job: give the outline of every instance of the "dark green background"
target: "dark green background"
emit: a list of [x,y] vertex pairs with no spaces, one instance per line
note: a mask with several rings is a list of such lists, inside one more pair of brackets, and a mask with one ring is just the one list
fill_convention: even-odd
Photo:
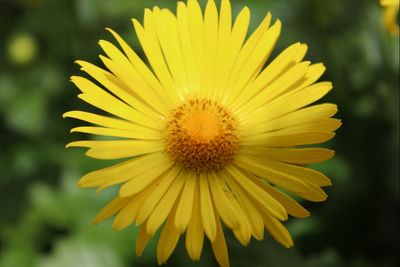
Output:
[[[69,134],[69,128],[79,125],[77,121],[61,119],[61,115],[68,110],[86,108],[76,97],[78,91],[69,81],[69,76],[81,73],[73,61],[81,58],[99,64],[98,54],[102,52],[96,43],[100,39],[113,39],[103,28],[110,27],[119,32],[140,52],[130,21],[132,17],[142,20],[144,8],[156,5],[175,9],[175,1],[97,0],[0,0],[0,234],[0,267],[98,267],[155,266],[155,242],[151,243],[141,259],[134,255],[135,228],[131,227],[121,232],[112,232],[110,220],[98,226],[91,226],[92,217],[115,193],[110,191],[98,195],[92,190],[78,189],[75,184],[79,177],[86,172],[108,164],[85,158],[81,149],[66,150],[63,145],[84,136]],[[383,27],[381,21],[381,8],[376,0],[351,1],[347,0],[244,0],[232,2],[235,15],[246,4],[252,11],[252,30],[267,11],[272,11],[274,18],[280,18],[283,24],[282,34],[275,51],[275,55],[290,44],[299,41],[309,44],[308,59],[314,62],[324,62],[328,70],[322,79],[333,81],[334,89],[325,100],[339,104],[338,117],[344,121],[334,140],[325,145],[337,150],[337,156],[328,162],[314,166],[332,178],[334,185],[328,189],[329,199],[323,203],[303,203],[313,215],[305,220],[291,219],[286,223],[295,240],[295,247],[289,250],[281,247],[267,234],[263,242],[254,241],[246,248],[239,245],[229,233],[227,237],[231,262],[233,267],[286,267],[290,266],[311,267],[396,267],[399,261],[399,212],[399,38],[390,35]],[[204,248],[201,263],[191,263],[181,242],[166,266],[216,266],[208,243]]]

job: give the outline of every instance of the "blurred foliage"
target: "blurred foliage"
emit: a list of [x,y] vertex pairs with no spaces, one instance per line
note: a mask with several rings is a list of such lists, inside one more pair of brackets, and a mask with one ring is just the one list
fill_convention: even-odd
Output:
[[[110,27],[118,31],[141,53],[130,23],[132,17],[142,20],[144,8],[156,5],[175,9],[175,1],[157,0],[142,1],[134,0],[0,0],[0,123],[0,267],[10,267],[93,266],[98,267],[155,266],[155,242],[151,243],[141,258],[134,256],[134,240],[137,233],[133,227],[120,232],[112,232],[110,220],[98,226],[89,224],[95,214],[112,196],[112,191],[96,195],[92,190],[78,190],[74,184],[82,174],[108,164],[84,158],[82,151],[65,151],[64,144],[78,137],[69,135],[68,131],[77,122],[61,120],[61,113],[87,106],[76,100],[76,90],[69,81],[69,76],[78,73],[78,68],[72,63],[76,59],[85,59],[100,65],[98,57],[100,50],[96,44],[99,39],[112,39],[103,28]],[[267,235],[263,242],[252,241],[248,248],[243,248],[227,233],[231,263],[235,267],[290,267],[393,267],[399,264],[399,76],[399,39],[390,35],[383,27],[381,21],[381,9],[375,0],[350,1],[292,0],[231,0],[235,14],[246,4],[252,11],[252,29],[256,26],[268,10],[283,22],[283,30],[274,55],[292,43],[300,41],[309,44],[308,60],[322,62],[328,67],[324,79],[333,81],[335,88],[325,100],[339,104],[339,115],[344,123],[337,136],[328,146],[336,148],[337,154],[333,160],[315,166],[332,178],[334,185],[328,189],[329,199],[323,203],[303,203],[313,214],[305,220],[290,219],[287,224],[297,246],[289,250],[280,247]],[[193,263],[187,258],[181,242],[166,266],[216,266],[209,245],[204,247],[201,263]]]

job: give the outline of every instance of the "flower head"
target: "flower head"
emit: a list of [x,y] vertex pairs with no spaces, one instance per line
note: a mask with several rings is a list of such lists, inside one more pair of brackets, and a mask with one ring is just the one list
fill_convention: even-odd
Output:
[[332,87],[330,82],[316,82],[325,71],[324,65],[303,61],[308,46],[296,42],[272,60],[268,60],[281,31],[281,21],[272,22],[268,13],[258,28],[246,39],[250,18],[249,8],[243,8],[232,24],[230,0],[222,0],[219,13],[215,1],[209,0],[203,13],[196,0],[188,0],[187,4],[179,2],[176,15],[165,9],[145,10],[144,23],[133,20],[133,24],[149,65],[145,64],[131,47],[116,33],[110,29],[120,48],[106,41],[99,41],[105,55],[100,57],[106,68],[101,68],[84,61],[76,61],[96,82],[82,77],[71,77],[72,81],[82,91],[78,97],[108,114],[103,115],[81,111],[68,111],[63,117],[75,118],[96,125],[73,128],[71,132],[77,132],[116,137],[112,140],[71,142],[67,147],[87,147],[87,156],[99,159],[126,159],[118,164],[86,174],[78,183],[81,187],[94,187],[102,189],[115,185],[119,186],[119,193],[94,219],[95,224],[116,214],[113,227],[118,230],[133,224],[141,227],[136,245],[136,253],[140,255],[151,237],[162,227],[157,248],[157,259],[160,264],[165,262],[173,251],[181,235],[185,235],[186,248],[190,258],[197,261],[200,257],[205,235],[210,241],[218,263],[222,266],[228,266],[229,262],[222,224],[231,229],[240,243],[247,245],[252,237],[262,241],[265,229],[280,243],[286,247],[294,245],[290,235],[282,223],[290,215],[299,218],[307,217],[310,213],[281,189],[311,201],[324,201],[327,196],[321,187],[331,185],[330,180],[322,173],[302,165],[327,160],[333,156],[333,151],[321,148],[303,147],[330,140],[342,122],[331,117],[338,111],[335,104],[310,105],[328,93]]
[[399,36],[400,32],[399,26],[398,23],[398,16],[399,12],[400,4],[399,0],[380,0],[380,4],[384,7],[383,17],[383,21],[384,25],[387,29],[390,32],[394,35]]

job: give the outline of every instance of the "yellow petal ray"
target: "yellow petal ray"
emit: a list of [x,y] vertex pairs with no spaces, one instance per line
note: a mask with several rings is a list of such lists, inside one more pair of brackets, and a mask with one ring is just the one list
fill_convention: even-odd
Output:
[[135,250],[136,255],[139,257],[141,256],[143,252],[151,237],[151,235],[148,235],[145,229],[145,225],[143,225],[140,230],[136,241]]
[[157,182],[153,181],[151,185],[145,188],[140,192],[136,195],[132,197],[130,202],[118,213],[114,220],[113,227],[114,230],[121,230],[127,227],[132,224],[135,220],[139,211],[140,208],[144,201],[148,198],[151,193],[155,188],[157,186]]
[[189,255],[192,260],[196,261],[200,260],[204,239],[204,234],[201,219],[200,209],[200,205],[199,186],[195,187],[193,209],[191,218],[186,232],[185,243],[186,249]]
[[164,149],[163,143],[159,141],[145,140],[114,140],[112,141],[77,141],[69,143],[66,147],[85,147],[90,148],[86,153],[87,156],[98,159],[118,159],[132,157],[156,152],[161,151]]
[[274,119],[261,122],[253,126],[249,131],[251,134],[264,132],[283,129],[291,127],[305,124],[313,122],[318,120],[325,119],[331,117],[336,114],[337,110],[337,106],[334,104],[324,103],[326,104],[321,104],[315,105],[298,110],[285,115]]
[[286,189],[290,191],[303,192],[309,192],[310,189],[308,185],[297,177],[291,175],[287,173],[279,171],[265,164],[259,164],[258,162],[254,161],[242,156],[237,156],[234,161],[234,164],[272,183],[276,185]]
[[327,195],[319,186],[313,183],[306,181],[307,186],[311,189],[307,192],[300,192],[294,191],[292,192],[304,199],[315,202],[321,202],[326,200],[328,196]]
[[97,135],[108,136],[126,138],[136,139],[149,140],[159,140],[162,138],[159,133],[156,133],[152,135],[150,135],[147,133],[134,132],[130,131],[116,129],[100,127],[92,127],[88,126],[86,127],[76,127],[71,129],[71,133],[76,132],[92,134]]
[[151,136],[159,133],[159,131],[152,129],[123,120],[91,113],[82,111],[71,111],[63,114],[63,118],[73,118],[88,122],[97,125],[110,128],[135,132],[145,133]]
[[[80,65],[82,70],[90,75],[104,86],[108,90],[120,99],[147,116],[149,116],[154,119],[162,119],[161,114],[166,110],[161,108],[161,106],[157,105],[158,109],[156,110],[152,107],[143,103],[136,93],[133,93],[131,89],[118,78],[112,74],[88,62],[77,60],[76,63]],[[107,45],[113,45],[107,42],[106,42]],[[102,44],[106,41],[101,41]]]
[[247,208],[243,206],[243,202],[242,204],[227,186],[224,190],[227,197],[237,214],[241,224],[239,229],[233,229],[234,234],[237,239],[242,245],[247,246],[250,241],[252,233],[252,227],[248,217],[246,214],[245,209],[248,209]]
[[[264,226],[263,219],[257,207],[259,207],[259,203],[254,202],[255,199],[251,200],[248,195],[249,190],[246,193],[244,188],[239,186],[237,182],[228,175],[226,179],[228,185],[237,199],[242,205],[245,209],[243,210],[245,214],[248,218],[250,223],[251,229],[251,234],[258,240],[262,240],[264,236]],[[262,210],[265,210],[265,207],[262,207]]]
[[213,81],[212,88],[210,88],[210,98],[214,99],[218,99],[219,91],[219,81],[224,69],[229,61],[229,52],[230,54],[229,44],[231,43],[232,19],[231,6],[229,0],[222,0],[221,2],[219,18],[218,24],[216,46],[215,64],[214,66]]
[[199,72],[199,66],[195,65],[195,60],[192,41],[189,31],[188,22],[189,24],[188,11],[186,5],[182,2],[178,2],[177,9],[177,19],[178,37],[180,41],[181,45],[180,47],[186,71],[187,79],[187,88],[183,88],[189,92],[193,91],[196,89],[194,85],[197,78],[198,82]]
[[[130,181],[130,180],[135,179],[143,179],[144,175],[146,178],[147,176],[156,175],[160,172],[160,169],[167,168],[164,166],[170,166],[172,163],[170,159],[163,154],[162,155],[158,161],[148,162],[147,162],[142,165],[137,166],[134,170],[134,174],[127,175],[123,174],[117,177],[108,177],[108,180],[104,182],[98,187],[97,191],[99,191],[109,187],[113,185],[119,184]],[[154,178],[151,177],[149,180]]]
[[276,43],[280,33],[281,27],[281,23],[278,19],[275,24],[271,28],[267,30],[257,43],[242,69],[238,78],[234,85],[230,99],[227,103],[231,104],[236,99],[238,95],[248,83],[256,78],[272,51]]
[[[308,67],[307,71],[302,80],[295,84],[291,87],[286,90],[286,92],[292,94],[304,89],[305,88],[316,82],[322,75],[325,71],[326,70],[325,66],[321,63],[315,63],[317,64],[313,64]],[[287,96],[283,93],[281,97],[285,97]]]
[[118,196],[117,196],[111,201],[97,214],[92,223],[97,224],[113,215],[121,210],[124,206],[130,202],[131,198],[122,198]]
[[319,131],[301,131],[293,133],[288,132],[284,132],[276,131],[278,132],[273,132],[255,135],[250,137],[243,141],[242,146],[252,146],[275,147],[285,147],[303,145],[318,144],[329,140],[333,138],[335,134],[331,132]]
[[289,232],[287,230],[278,220],[267,214],[263,214],[265,227],[266,227],[276,241],[277,241],[287,248],[289,248],[293,246],[293,242]]
[[268,184],[261,181],[260,179],[253,177],[252,180],[254,181],[261,187],[278,201],[282,204],[288,213],[289,214],[297,218],[305,218],[309,216],[310,214],[308,211],[297,202],[287,195]]
[[307,70],[307,68],[310,62],[303,62],[296,65],[269,85],[263,90],[256,95],[246,103],[241,108],[237,110],[238,113],[245,114],[250,114],[261,107],[265,106],[265,104],[269,102],[275,98],[280,95],[289,88],[295,84],[303,78]]
[[284,207],[288,214],[298,218],[304,218],[309,216],[310,214],[308,211],[297,202],[287,195],[262,180],[256,176],[251,174],[252,173],[246,173],[247,176],[256,184],[264,190],[273,197]]
[[208,175],[208,180],[210,187],[211,193],[215,207],[224,223],[231,229],[236,229],[240,227],[240,221],[236,212],[233,208],[223,189],[224,180],[215,173],[213,172]]
[[291,68],[298,62],[303,58],[301,57],[297,62],[296,55],[304,56],[307,46],[303,44],[297,43],[292,45],[287,48],[282,52],[262,71],[252,83],[249,83],[247,87],[239,94],[234,103],[232,103],[232,109],[236,110],[236,109],[240,107],[250,99],[252,98],[264,88],[265,88],[273,82],[279,77],[287,70]]
[[194,60],[194,65],[195,69],[192,83],[193,89],[198,91],[202,90],[201,77],[201,72],[204,60],[204,55],[205,51],[203,51],[204,37],[205,30],[204,29],[203,18],[201,9],[198,1],[194,0],[187,0],[187,12],[188,22],[187,27],[189,32],[190,38],[192,45]]
[[304,107],[320,99],[328,93],[332,88],[332,83],[328,82],[321,82],[310,86],[303,90],[294,94],[292,94],[287,97],[278,99],[269,103],[261,108],[250,116],[247,116],[246,119],[241,121],[243,127],[251,128],[252,126],[264,121],[266,121],[274,119]]
[[187,178],[185,172],[181,172],[170,187],[169,186],[168,190],[154,209],[147,221],[146,226],[146,230],[148,234],[153,235],[161,225],[167,217],[171,210],[173,206],[177,201]]
[[[120,85],[126,88],[131,94],[135,96],[143,102],[149,105],[153,102],[152,106],[158,106],[162,107],[165,106],[160,97],[154,93],[154,91],[147,85],[145,81],[141,80],[140,76],[132,66],[130,62],[121,53],[117,48],[107,41],[101,40],[99,43],[103,50],[108,51],[108,53],[106,53],[110,58],[100,55],[99,57],[105,66],[116,76],[118,80]],[[121,54],[121,58],[115,58],[115,54],[111,54],[113,52],[106,50],[113,46],[114,50]],[[140,107],[144,108],[144,104]],[[124,61],[121,59],[124,58]]]
[[157,162],[164,159],[165,155],[161,153],[156,153],[152,154],[146,155],[140,157],[117,164],[98,170],[89,173],[83,176],[78,182],[78,186],[83,187],[96,187],[108,182],[112,182],[121,183],[130,179],[136,175],[148,169],[153,167]]
[[216,77],[215,74],[216,65],[217,49],[218,25],[218,12],[214,0],[208,0],[205,10],[204,17],[204,52],[205,50],[203,63],[201,71],[202,75],[201,79],[202,89],[204,88],[205,96],[210,99],[213,94]]
[[160,265],[166,262],[172,253],[176,246],[179,240],[180,236],[180,232],[174,226],[175,208],[174,208],[169,215],[166,223],[164,226],[157,244],[157,261],[159,265]]
[[243,147],[241,151],[245,154],[251,154],[249,155],[260,157],[258,158],[265,157],[274,160],[288,163],[299,164],[307,164],[325,161],[333,157],[335,152],[332,150],[321,148],[278,148],[256,147]]
[[160,48],[152,20],[152,12],[146,8],[144,20],[145,28],[135,19],[132,20],[134,25],[135,31],[140,43],[153,70],[162,85],[169,96],[173,103],[177,103],[181,97],[179,91],[176,90],[176,87],[173,81]]
[[179,41],[177,24],[176,17],[169,11],[165,9],[161,11],[158,7],[153,7],[153,15],[149,17],[149,21],[151,18],[153,23],[161,49],[170,72],[176,86],[176,91],[185,91],[188,83],[187,78],[185,66],[183,61],[180,42]]
[[262,164],[269,167],[267,168],[272,168],[279,172],[284,172],[289,175],[296,177],[301,180],[305,182],[309,182],[321,186],[326,186],[331,185],[330,179],[320,172],[312,169],[285,163],[270,159],[261,159],[257,156],[247,156],[243,155],[243,158],[246,158],[247,160],[256,162],[261,165]]
[[182,233],[186,230],[191,218],[193,208],[194,194],[197,183],[198,178],[195,173],[189,172],[187,177],[186,182],[179,200],[176,211],[176,215],[174,219],[174,224],[177,230]]
[[207,177],[205,174],[200,174],[199,178],[200,198],[200,207],[202,223],[205,233],[211,242],[215,240],[217,232],[213,206],[212,199],[211,199]]
[[122,197],[127,197],[138,193],[144,189],[148,186],[170,168],[174,163],[172,160],[169,160],[165,162],[160,162],[157,166],[150,170],[139,175],[138,175],[129,181],[122,185],[119,191],[119,195]]
[[162,198],[173,182],[174,182],[180,171],[180,167],[172,167],[163,177],[158,185],[152,192],[150,195],[141,206],[141,207],[136,220],[136,225],[139,225],[143,223],[149,217],[151,213]]
[[134,109],[116,98],[103,90],[99,87],[90,81],[82,77],[73,76],[71,79],[76,86],[84,93],[77,96],[80,97],[79,98],[92,105],[109,113],[131,122],[151,128],[155,129],[159,129],[161,125],[161,120],[157,121],[153,120]]
[[380,4],[383,6],[386,6],[399,5],[399,2],[396,0],[380,0]]
[[[221,47],[218,51],[218,55],[221,57],[220,62],[221,62],[217,67],[216,83],[214,93],[216,99],[223,100],[225,96],[225,89],[230,77],[230,75],[235,65],[235,63],[238,57],[247,34],[250,18],[250,10],[245,6],[240,12],[237,17],[234,23],[231,33],[227,37],[224,33],[221,26],[220,32],[218,38],[218,43]],[[221,21],[223,18],[221,15]]]
[[[258,64],[254,65],[250,65],[254,59],[263,60],[264,58],[264,53],[269,53],[267,48],[267,52],[260,50],[259,46],[263,42],[260,42],[266,35],[271,34],[273,26],[270,31],[269,28],[271,20],[271,15],[269,12],[265,17],[262,22],[257,28],[250,36],[244,44],[240,51],[236,61],[230,74],[228,82],[224,88],[230,88],[226,93],[227,95],[225,100],[227,104],[235,97],[241,88],[236,86],[238,78],[244,79],[251,79],[253,74],[261,69]],[[280,28],[280,23],[281,22],[277,21],[274,26],[276,28]],[[254,57],[258,54],[258,58]],[[246,74],[242,78],[242,74]]]
[[317,131],[332,132],[339,128],[342,124],[341,119],[327,118],[316,121],[308,123],[304,123],[304,124],[293,127],[289,127],[284,129],[280,129],[279,132],[283,134],[283,133],[288,134],[302,132],[313,131]]
[[[107,29],[114,37],[122,48],[124,52],[127,56],[131,63],[139,74],[140,74],[143,80],[153,89],[155,93],[163,99],[163,101],[168,101],[168,104],[172,104],[171,100],[165,90],[157,79],[152,72],[142,60],[135,52],[116,32],[111,29],[107,28]],[[163,107],[156,107],[161,109]],[[165,114],[165,112],[162,113]]]
[[218,263],[221,267],[228,267],[230,266],[229,261],[228,252],[225,239],[224,234],[220,220],[217,211],[215,211],[216,229],[216,235],[214,241],[211,242],[212,249]]
[[[231,175],[236,183],[241,186],[242,190],[249,194],[252,199],[258,206],[262,207],[262,209],[267,210],[276,217],[281,220],[287,220],[287,215],[285,210],[280,203],[259,187],[255,184],[244,174],[232,165],[226,167],[227,172]],[[228,176],[228,181],[232,180]]]

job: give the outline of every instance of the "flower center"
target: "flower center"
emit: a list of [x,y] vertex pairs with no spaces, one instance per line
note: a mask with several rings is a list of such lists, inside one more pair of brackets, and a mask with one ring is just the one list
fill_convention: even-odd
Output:
[[237,132],[237,121],[233,114],[224,107],[213,101],[204,99],[191,99],[173,110],[170,118],[167,122],[165,139],[166,151],[176,162],[186,168],[199,172],[215,171],[221,169],[226,165],[232,161],[239,147],[239,138]]

